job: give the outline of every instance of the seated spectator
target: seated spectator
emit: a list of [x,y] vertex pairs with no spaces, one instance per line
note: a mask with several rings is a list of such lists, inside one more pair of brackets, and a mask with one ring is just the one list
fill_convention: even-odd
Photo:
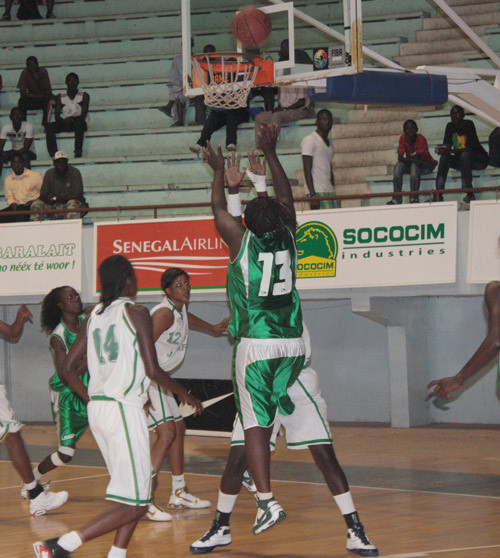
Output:
[[43,111],[42,125],[45,126],[47,119],[47,114],[48,104],[52,96],[52,90],[50,81],[47,70],[39,65],[36,57],[31,56],[26,59],[26,67],[21,74],[17,86],[20,91],[20,98],[18,102],[18,107],[22,110],[23,120],[26,120],[26,116],[27,110],[42,109]]
[[500,167],[500,128],[496,127],[489,135],[489,164],[494,167]]
[[[45,173],[39,197],[32,205],[32,210],[59,209],[79,209],[88,207],[83,194],[83,184],[81,174],[77,168],[68,164],[68,157],[65,152],[59,151],[54,155],[54,168],[50,169]],[[83,217],[85,213],[79,212],[70,213],[50,214],[48,219],[74,219]],[[48,217],[46,214],[32,215],[32,220],[42,220]]]
[[[403,126],[403,135],[400,136],[397,152],[398,156],[398,161],[394,167],[393,178],[393,188],[394,192],[402,192],[403,174],[410,174],[410,188],[411,192],[418,192],[420,188],[420,177],[433,171],[437,163],[430,155],[427,142],[424,136],[418,133],[418,127],[414,120],[406,120]],[[402,204],[402,197],[398,196],[387,202],[387,205]],[[418,196],[410,196],[410,203],[419,203]]]
[[42,185],[42,174],[25,168],[23,156],[16,153],[11,159],[11,166],[13,173],[6,177],[5,182],[5,196],[8,207],[0,211],[0,223],[20,222],[29,221],[30,215],[8,215],[12,211],[26,211],[30,210],[33,203],[38,199]]
[[[17,107],[13,107],[10,112],[11,124],[6,124],[1,128],[0,135],[0,177],[2,173],[3,164],[9,162],[12,157],[17,154],[22,156],[24,160],[24,164],[25,168],[30,169],[30,164],[31,160],[36,160],[36,156],[34,144],[34,129],[32,124],[23,120],[21,110]],[[4,149],[7,139],[11,141],[11,149],[6,151]]]
[[46,125],[46,140],[48,153],[52,158],[57,151],[56,133],[62,132],[75,131],[75,138],[74,154],[76,158],[82,157],[82,152],[84,137],[84,132],[87,131],[90,120],[88,113],[90,97],[87,93],[78,91],[79,78],[76,73],[71,72],[66,77],[65,83],[67,87],[67,91],[57,95],[55,105],[55,122]]
[[[450,113],[451,121],[447,124],[442,145],[438,146],[436,150],[440,157],[436,180],[436,190],[444,189],[447,176],[450,167],[461,171],[462,189],[473,188],[472,181],[472,170],[484,170],[488,164],[488,155],[478,139],[474,123],[470,120],[464,120],[464,109],[457,105],[452,108]],[[462,200],[467,203],[476,198],[473,192],[467,194]],[[435,201],[443,201],[443,196],[435,194]]]
[[[20,4],[17,14],[18,20],[41,19],[42,17],[38,10],[37,4],[47,4],[46,19],[54,18],[53,10],[54,0],[15,0],[15,4]],[[5,0],[5,11],[0,21],[11,21],[11,11],[13,0]]]
[[[313,197],[328,196],[335,195],[334,184],[334,178],[332,166],[333,158],[333,144],[330,138],[330,134],[333,124],[333,118],[331,113],[328,109],[323,109],[318,112],[316,120],[316,130],[303,138],[301,146],[305,183],[308,194]],[[336,200],[327,200],[323,201],[310,201],[311,209],[325,209],[338,207]]]

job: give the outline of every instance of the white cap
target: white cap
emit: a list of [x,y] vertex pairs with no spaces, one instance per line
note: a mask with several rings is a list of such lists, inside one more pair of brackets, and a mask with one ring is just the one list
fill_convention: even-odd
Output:
[[60,151],[56,152],[53,158],[54,162],[55,161],[59,159],[64,159],[68,160],[68,155],[63,151]]

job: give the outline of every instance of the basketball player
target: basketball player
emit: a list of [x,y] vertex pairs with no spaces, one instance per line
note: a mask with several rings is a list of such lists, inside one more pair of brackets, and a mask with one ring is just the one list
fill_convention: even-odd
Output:
[[[30,461],[21,436],[19,432],[23,425],[15,419],[6,393],[5,386],[0,385],[0,440],[5,443],[11,461],[23,481],[30,503],[29,507],[30,513],[35,516],[43,515],[48,511],[61,507],[68,500],[68,493],[64,491],[56,493],[52,493],[45,489],[34,477]],[[15,321],[11,324],[0,321],[0,334],[11,340],[15,340],[19,338],[23,330],[25,321],[33,317],[26,305],[22,305],[18,310]]]
[[488,314],[488,331],[486,337],[473,355],[465,365],[455,376],[444,378],[430,382],[426,389],[434,388],[434,394],[444,399],[451,399],[450,393],[461,388],[466,381],[473,376],[494,357],[498,354],[500,345],[500,281],[492,281],[485,287],[484,299]]
[[[153,334],[159,363],[162,369],[172,375],[183,361],[186,353],[188,337],[188,326],[195,326],[218,335],[226,333],[229,317],[216,324],[210,324],[186,310],[190,299],[190,277],[184,270],[174,267],[164,271],[161,278],[161,288],[165,295],[161,303],[151,310],[153,325]],[[185,424],[175,399],[170,392],[164,390],[152,382],[149,389],[151,404],[148,415],[148,429],[156,431],[157,438],[151,450],[153,467],[157,476],[167,453],[172,473],[172,491],[168,507],[174,509],[193,508],[197,509],[210,507],[210,501],[200,499],[189,493],[184,477],[184,452]],[[156,504],[152,503],[146,516],[153,521],[169,521],[172,517]]]
[[[250,468],[257,488],[257,514],[253,528],[254,534],[258,534],[284,520],[287,516],[273,495],[270,483],[270,460],[269,439],[277,412],[287,416],[293,412],[294,406],[286,390],[295,382],[302,368],[304,360],[304,347],[302,339],[302,319],[299,296],[295,288],[296,250],[294,237],[296,221],[290,184],[276,154],[277,126],[264,126],[260,132],[260,144],[271,170],[276,198],[258,196],[249,203],[245,211],[246,229],[240,217],[236,218],[229,212],[224,192],[224,160],[220,146],[215,154],[209,143],[204,151],[205,158],[214,171],[212,194],[212,206],[217,230],[230,249],[227,289],[231,310],[229,333],[235,338],[233,360],[233,381],[236,405],[245,431],[245,446]],[[264,176],[263,191],[267,188]]]
[[[58,467],[69,463],[74,456],[76,444],[88,427],[87,410],[87,404],[69,387],[61,381],[58,373],[62,368],[65,359],[76,338],[80,326],[91,308],[83,312],[81,299],[76,290],[69,286],[63,286],[52,289],[42,301],[41,320],[42,329],[51,335],[49,343],[55,366],[56,371],[49,381],[53,414],[56,420],[59,443],[58,450],[50,454],[32,471],[36,480],[40,480],[42,476]],[[84,385],[88,387],[87,359],[83,358],[80,364],[80,376]],[[26,491],[24,485],[21,490],[21,497],[26,498]]]
[[[37,558],[65,558],[87,541],[116,530],[115,538],[107,558],[123,558],[138,521],[144,515],[151,500],[152,480],[152,469],[146,420],[144,410],[150,378],[166,389],[178,394],[181,400],[201,410],[201,403],[191,396],[159,367],[154,346],[152,323],[148,310],[131,302],[137,291],[137,281],[132,265],[124,256],[115,255],[104,260],[99,267],[101,286],[101,301],[83,323],[60,373],[61,380],[66,383],[88,403],[88,415],[90,427],[104,458],[110,474],[110,481],[107,488],[106,499],[116,502],[114,506],[88,523],[80,530],[67,533],[61,537],[33,544]],[[87,390],[80,378],[80,363],[86,352],[90,379]]]

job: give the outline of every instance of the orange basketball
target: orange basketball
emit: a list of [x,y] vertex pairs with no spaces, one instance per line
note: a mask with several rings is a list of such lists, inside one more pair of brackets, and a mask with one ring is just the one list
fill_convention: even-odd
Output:
[[244,8],[234,16],[232,23],[232,33],[245,47],[252,48],[258,47],[265,43],[269,37],[272,29],[271,18],[261,10],[252,6]]

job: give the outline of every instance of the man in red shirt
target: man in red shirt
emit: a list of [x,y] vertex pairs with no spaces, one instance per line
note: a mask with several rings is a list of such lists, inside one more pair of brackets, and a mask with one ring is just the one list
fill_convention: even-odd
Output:
[[43,67],[39,66],[37,58],[33,56],[29,56],[26,61],[26,67],[21,74],[17,86],[20,91],[20,98],[18,102],[18,106],[21,110],[23,114],[23,120],[26,120],[26,114],[27,110],[42,109],[43,113],[42,125],[45,126],[47,118],[47,109],[49,101],[52,97],[52,92],[51,85],[47,70]]
[[[418,127],[414,120],[408,120],[404,122],[403,130],[404,134],[399,138],[398,155],[398,163],[394,166],[393,183],[393,188],[394,192],[402,192],[403,174],[410,174],[410,189],[412,193],[419,191],[421,175],[427,174],[433,171],[437,163],[430,155],[427,142],[424,136],[418,133]],[[402,204],[402,197],[398,196],[387,202],[387,205]],[[410,203],[419,203],[418,196],[410,195]]]

